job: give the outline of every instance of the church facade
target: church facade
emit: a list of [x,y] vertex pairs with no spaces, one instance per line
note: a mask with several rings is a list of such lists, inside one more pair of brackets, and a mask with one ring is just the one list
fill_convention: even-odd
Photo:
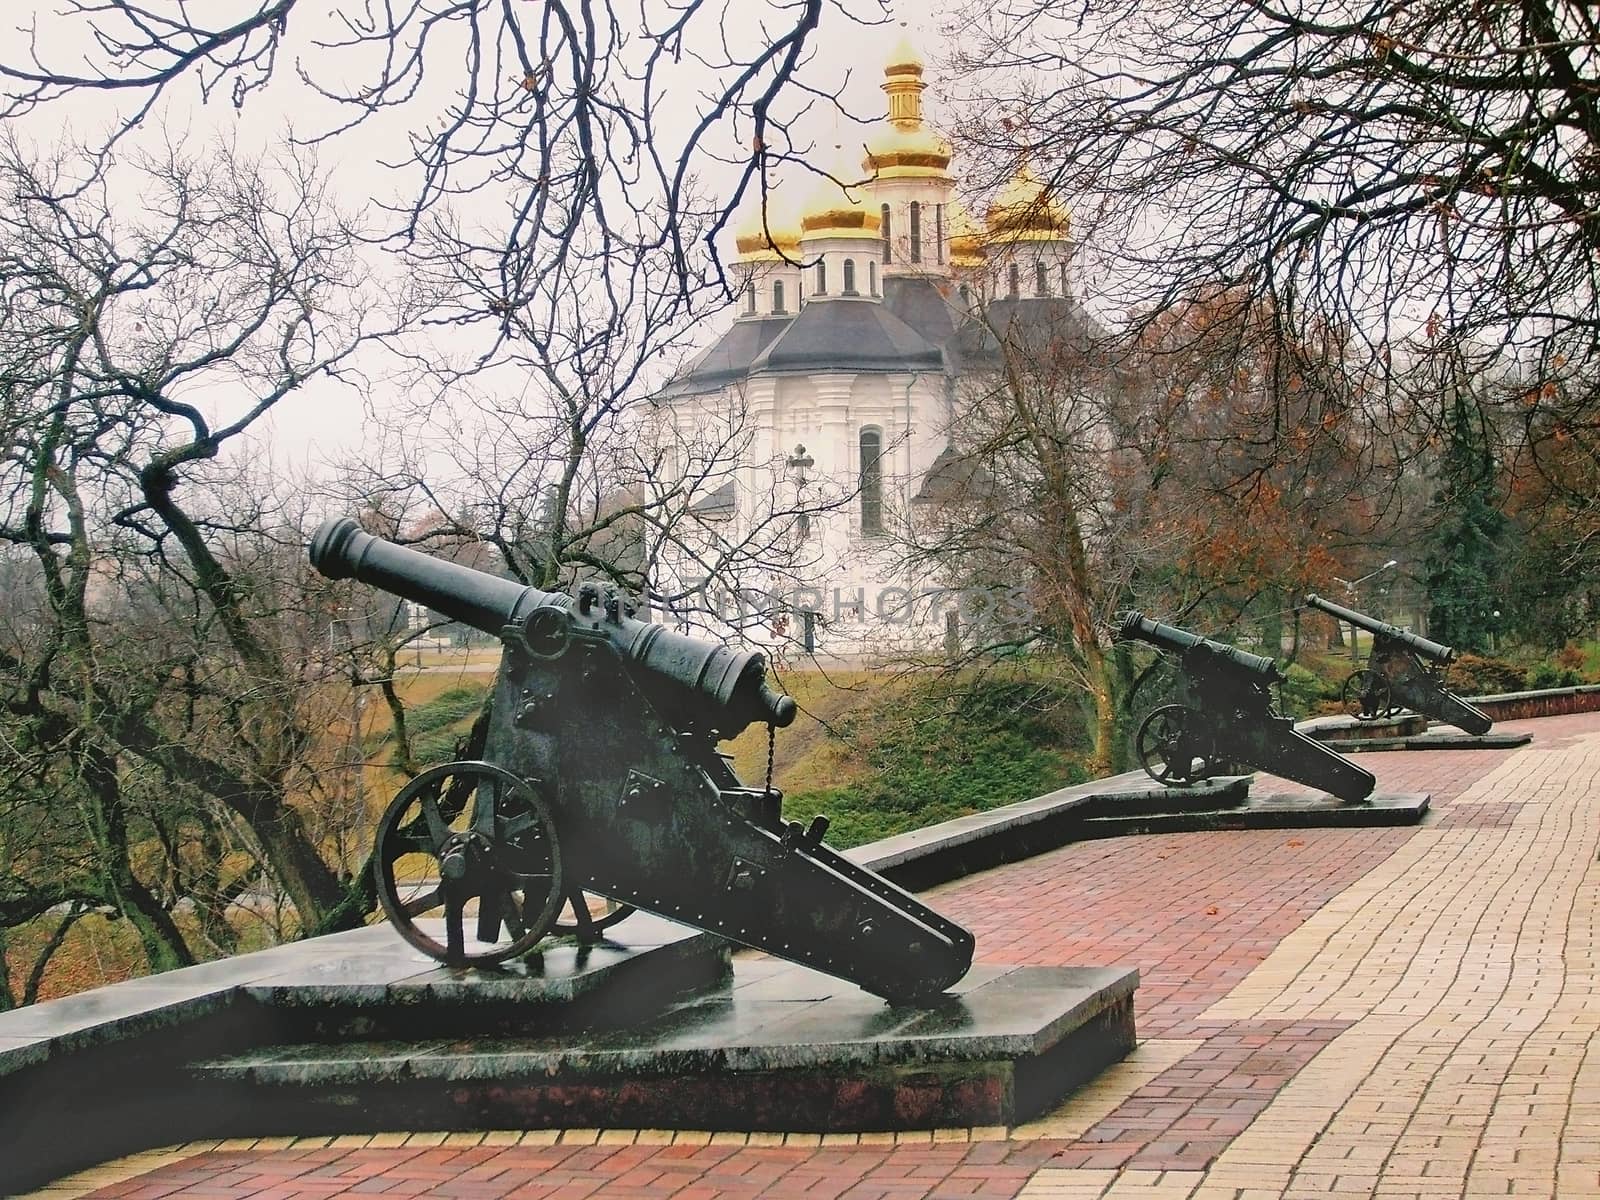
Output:
[[791,657],[860,661],[881,653],[938,652],[960,637],[959,599],[908,564],[902,532],[921,507],[936,502],[964,475],[959,430],[952,427],[957,390],[995,367],[996,336],[1017,320],[1090,322],[1075,296],[1069,214],[1026,167],[987,204],[981,228],[961,203],[950,145],[923,118],[924,63],[904,41],[884,68],[888,116],[867,138],[864,160],[837,168],[817,187],[792,226],[770,208],[747,215],[736,233],[737,316],[726,333],[689,363],[656,400],[680,439],[737,422],[745,432],[739,464],[697,500],[692,511],[712,536],[739,537],[778,514],[786,539],[765,578],[738,579],[711,603],[715,609],[740,587],[773,597],[764,624],[769,645]]

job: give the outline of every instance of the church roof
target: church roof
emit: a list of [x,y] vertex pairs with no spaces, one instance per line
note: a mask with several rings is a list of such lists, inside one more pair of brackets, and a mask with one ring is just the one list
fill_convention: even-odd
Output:
[[953,336],[956,328],[951,303],[932,279],[916,275],[883,277],[883,305],[932,344],[944,347]]
[[690,505],[689,511],[702,519],[713,520],[729,519],[734,515],[736,508],[736,494],[734,482],[730,479],[708,494],[698,499]]
[[961,454],[948,444],[934,460],[924,478],[921,486],[913,498],[914,503],[948,503],[985,497],[994,490],[994,478],[981,461]]
[[907,371],[942,370],[943,358],[940,348],[881,304],[872,301],[836,298],[808,302],[780,335],[771,341],[751,365],[751,373],[764,372],[872,371]]
[[711,390],[746,377],[756,359],[775,337],[788,327],[793,318],[788,316],[773,316],[755,319],[742,319],[735,322],[721,338],[699,354],[669,383],[666,390],[670,394]]
[[1013,338],[1034,358],[1066,350],[1084,352],[1106,337],[1105,330],[1085,308],[1074,299],[1059,297],[1029,298],[1007,297],[990,301],[985,308],[985,322],[973,320],[964,323],[954,343],[964,364],[982,369],[998,363],[1000,340]]

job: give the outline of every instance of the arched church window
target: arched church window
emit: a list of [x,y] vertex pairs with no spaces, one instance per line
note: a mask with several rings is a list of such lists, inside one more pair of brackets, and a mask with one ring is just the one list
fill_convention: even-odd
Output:
[[874,296],[878,295],[878,281],[876,268],[877,264],[874,262],[868,261],[869,285],[869,293]]
[[882,204],[880,211],[881,232],[882,240],[882,262],[888,264],[892,262],[892,247],[891,210],[889,204]]
[[936,262],[940,264],[944,263],[944,238],[943,215],[943,205],[937,203],[934,207],[935,227],[935,242]]
[[756,312],[757,301],[756,294],[756,288],[754,282],[749,282],[746,287],[746,312],[752,314]]
[[1066,297],[1069,295],[1067,270],[1067,265],[1064,259],[1058,265],[1060,292],[1061,296]]
[[1020,296],[1020,272],[1017,264],[1013,263],[1009,266],[1008,277],[1008,294],[1012,299]]
[[882,530],[882,469],[881,465],[882,443],[881,431],[877,427],[868,426],[862,428],[859,435],[860,473],[861,533],[866,534],[880,534]]
[[961,304],[964,309],[970,309],[971,305],[971,298],[969,286],[965,284],[959,285],[958,292]]
[[853,259],[848,259],[843,260],[842,279],[842,295],[856,295],[855,266]]
[[919,202],[911,201],[909,208],[909,261],[913,263],[921,263],[921,214]]
[[1036,295],[1042,297],[1049,295],[1049,283],[1046,265],[1042,260],[1037,260],[1035,264],[1035,279]]
[[818,261],[816,268],[816,286],[815,291],[817,295],[823,295],[827,293],[826,261]]
[[782,280],[774,281],[772,288],[773,312],[777,314],[786,313],[785,304],[784,286]]

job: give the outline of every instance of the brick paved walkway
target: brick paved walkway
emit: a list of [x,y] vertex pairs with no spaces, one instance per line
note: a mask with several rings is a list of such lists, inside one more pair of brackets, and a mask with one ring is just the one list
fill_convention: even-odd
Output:
[[1502,725],[1535,734],[1524,750],[1363,754],[1385,791],[1431,790],[1437,812],[1419,829],[1181,834],[1083,843],[936,889],[936,905],[976,931],[981,958],[993,962],[1138,965],[1140,1049],[1044,1119],[1016,1129],[956,1130],[910,1136],[692,1134],[626,1130],[357,1137],[197,1144],[138,1156],[63,1181],[38,1196],[270,1198],[351,1196],[728,1198],[774,1196],[876,1200],[1123,1197],[1252,1200],[1268,1197],[1600,1196],[1600,997],[1595,996],[1596,898],[1600,885],[1600,714]]

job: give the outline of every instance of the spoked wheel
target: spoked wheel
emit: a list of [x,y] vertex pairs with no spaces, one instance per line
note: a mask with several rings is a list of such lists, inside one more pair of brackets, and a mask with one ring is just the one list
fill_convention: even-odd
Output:
[[1370,669],[1360,669],[1351,674],[1343,684],[1342,699],[1346,712],[1360,721],[1372,721],[1391,715],[1398,710],[1391,706],[1390,689],[1386,676]]
[[432,957],[453,965],[490,965],[525,954],[552,928],[562,898],[560,853],[549,809],[529,784],[491,763],[470,761],[436,766],[417,776],[399,792],[379,823],[374,867],[379,900],[390,921],[407,941]]
[[554,934],[574,936],[584,943],[600,940],[602,932],[630,916],[636,911],[635,907],[600,895],[579,890],[566,893],[558,907],[557,918],[551,929]]
[[1169,785],[1183,784],[1206,778],[1210,769],[1206,747],[1201,739],[1196,713],[1181,705],[1166,705],[1153,710],[1140,726],[1136,739],[1136,751],[1145,770],[1156,781]]

